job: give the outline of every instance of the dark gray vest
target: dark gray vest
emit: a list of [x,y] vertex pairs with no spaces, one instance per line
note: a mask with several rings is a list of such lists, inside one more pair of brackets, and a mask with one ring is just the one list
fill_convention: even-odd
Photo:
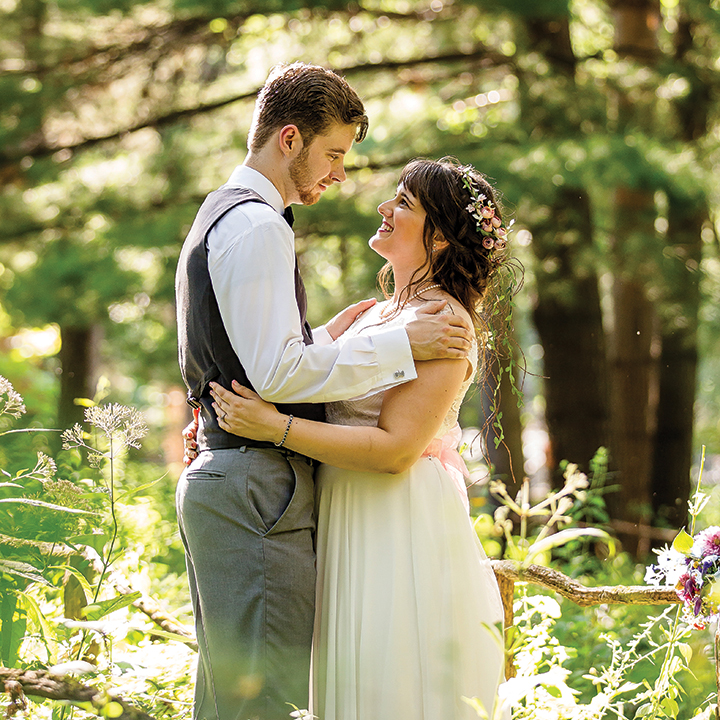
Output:
[[[230,390],[233,379],[248,387],[252,387],[233,349],[222,321],[210,278],[208,264],[207,235],[216,223],[234,207],[249,202],[265,202],[258,194],[246,188],[225,186],[209,194],[199,210],[181,251],[176,276],[176,298],[180,370],[188,390],[188,404],[201,409],[200,426],[197,439],[200,449],[220,449],[247,445],[257,447],[273,447],[272,443],[256,442],[227,433],[219,427],[209,391],[208,382],[213,381]],[[295,293],[302,324],[304,344],[312,344],[312,331],[306,320],[307,297],[296,263],[295,272]],[[280,411],[309,419],[324,420],[324,406],[320,404],[277,405]],[[237,308],[236,312],[243,312],[243,308]]]

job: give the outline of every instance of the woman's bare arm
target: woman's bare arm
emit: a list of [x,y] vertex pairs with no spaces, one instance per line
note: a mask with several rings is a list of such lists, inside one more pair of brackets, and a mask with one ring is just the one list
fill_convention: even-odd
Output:
[[[302,454],[343,469],[391,473],[401,472],[417,461],[436,434],[459,391],[468,371],[468,360],[435,360],[417,363],[417,379],[386,391],[377,427],[333,425],[294,417],[283,446]],[[281,414],[271,405],[262,401],[255,393],[235,383],[233,387],[237,394],[211,383],[221,428],[229,432],[257,440],[281,442],[290,416]]]

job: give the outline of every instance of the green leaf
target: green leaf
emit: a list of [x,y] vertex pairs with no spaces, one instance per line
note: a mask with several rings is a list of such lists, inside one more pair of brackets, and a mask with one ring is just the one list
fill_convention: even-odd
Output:
[[130,605],[143,595],[138,591],[125,595],[119,595],[114,598],[97,602],[87,606],[81,611],[84,618],[90,621],[96,621],[108,615],[113,612]]
[[679,643],[678,648],[684,659],[689,664],[693,656],[693,652],[692,648],[689,644],[685,643]]
[[155,637],[160,637],[166,639],[183,643],[186,643],[191,639],[186,636],[156,628],[153,628],[146,631],[145,630],[146,634]]
[[694,542],[692,537],[682,528],[673,541],[672,546],[673,549],[683,554],[687,554],[692,549]]
[[26,593],[19,594],[19,604],[23,609],[30,623],[40,636],[45,646],[47,653],[47,662],[51,664],[52,658],[50,648],[48,641],[55,641],[57,638],[54,630],[51,624],[50,624],[33,597]]
[[41,570],[28,563],[19,561],[7,560],[0,558],[0,571],[12,575],[24,578],[33,582],[37,582],[48,586],[52,586],[41,574]]
[[153,486],[166,477],[168,473],[166,473],[158,478],[147,483],[143,484],[124,493],[116,497],[116,502],[122,502],[149,488]]
[[607,532],[594,528],[570,528],[558,532],[538,542],[533,543],[529,548],[523,564],[528,566],[533,558],[556,547],[561,546],[573,540],[583,537],[595,537],[600,538],[606,541],[612,550],[614,547],[614,540]]
[[625,682],[618,688],[617,693],[619,694],[627,692],[633,691],[639,687],[641,687],[641,683]]
[[665,698],[661,704],[662,709],[666,712],[669,717],[674,718],[678,717],[679,706],[675,700],[670,698]]
[[95,515],[100,515],[96,512],[89,511],[57,505],[38,500],[27,498],[5,498],[0,500],[0,503],[21,504],[29,505],[39,507],[43,507],[49,509],[72,514]]
[[102,555],[102,550],[109,539],[110,535],[106,533],[91,533],[87,534],[79,535],[68,538],[66,542],[70,545],[85,545],[92,548],[100,555]]
[[47,569],[61,570],[72,574],[77,579],[86,595],[87,596],[93,596],[93,590],[85,576],[76,568],[70,565],[65,564],[63,565],[57,565],[51,566]]
[[18,658],[17,653],[25,635],[26,619],[18,614],[16,619],[17,597],[13,592],[3,596],[0,611],[0,620],[2,624],[2,631],[0,635],[0,658],[6,667],[14,667]]

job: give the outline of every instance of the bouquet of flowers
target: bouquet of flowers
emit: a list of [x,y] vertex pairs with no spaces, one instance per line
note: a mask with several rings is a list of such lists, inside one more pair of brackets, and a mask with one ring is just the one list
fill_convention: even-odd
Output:
[[709,621],[720,619],[720,527],[712,526],[692,536],[682,529],[669,548],[657,551],[658,563],[647,568],[644,582],[656,586],[672,587],[682,601],[685,619],[698,629],[702,629]]

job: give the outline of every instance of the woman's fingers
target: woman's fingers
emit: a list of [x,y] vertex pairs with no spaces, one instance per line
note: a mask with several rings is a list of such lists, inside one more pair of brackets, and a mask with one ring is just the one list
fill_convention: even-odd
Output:
[[250,389],[242,385],[234,379],[232,385],[234,392],[244,398],[249,399],[260,399],[259,395]]

